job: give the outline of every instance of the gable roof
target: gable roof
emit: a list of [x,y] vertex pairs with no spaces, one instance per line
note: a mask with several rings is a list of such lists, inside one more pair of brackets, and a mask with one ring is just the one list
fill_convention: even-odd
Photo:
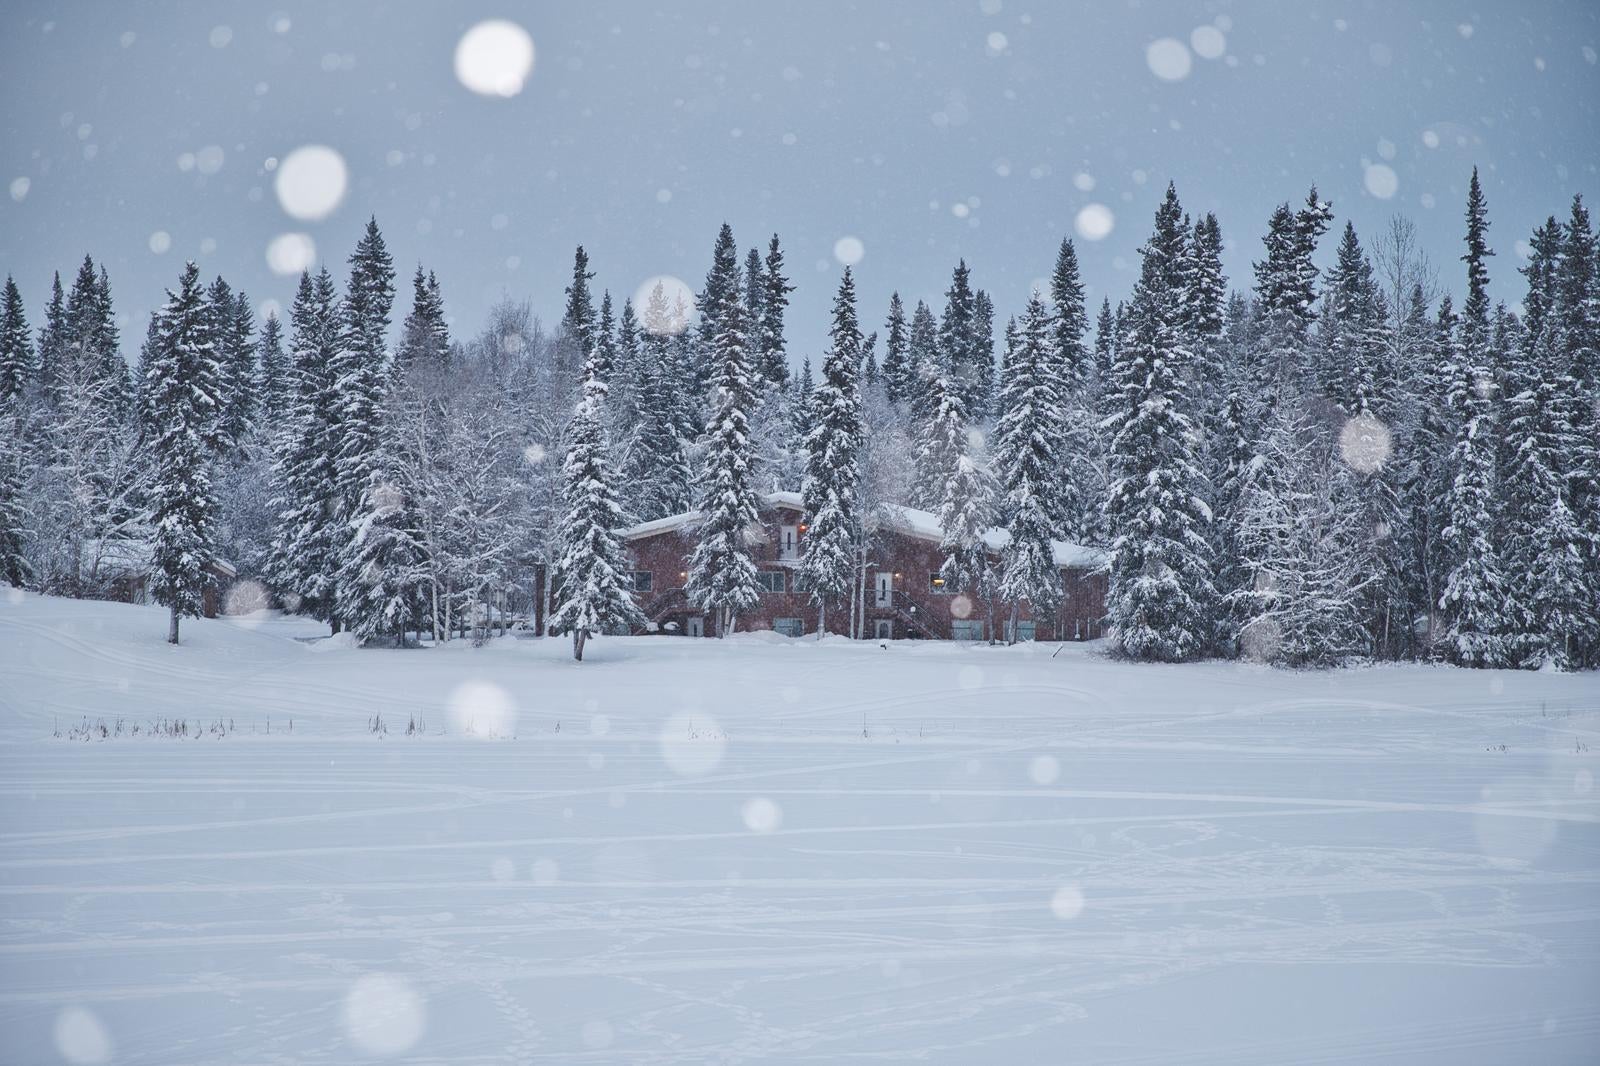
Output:
[[[922,540],[937,542],[942,539],[942,529],[935,514],[921,509],[898,505],[887,505],[881,514],[878,527],[887,529]],[[1108,554],[1102,549],[1058,539],[1052,541],[1054,560],[1058,567],[1076,569],[1095,569],[1105,564]],[[622,531],[621,536],[629,542],[691,527],[700,520],[699,511],[690,511],[638,524]],[[772,492],[763,496],[768,508],[804,511],[803,497],[797,492]],[[1001,551],[1009,542],[1009,534],[1005,529],[991,528],[984,533],[983,539],[991,551]]]

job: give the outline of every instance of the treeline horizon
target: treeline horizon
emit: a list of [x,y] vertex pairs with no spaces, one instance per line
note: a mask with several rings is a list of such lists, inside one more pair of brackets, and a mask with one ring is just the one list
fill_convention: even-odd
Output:
[[[58,595],[106,595],[105,545],[136,538],[154,545],[152,593],[178,617],[198,613],[204,563],[217,554],[240,566],[235,608],[279,603],[371,641],[473,634],[532,608],[534,566],[549,568],[541,614],[575,639],[639,623],[617,534],[628,522],[702,510],[688,593],[726,634],[759,593],[743,532],[768,488],[802,489],[809,527],[802,573],[821,613],[851,594],[884,507],[910,504],[940,514],[949,587],[983,602],[1009,601],[1048,615],[1061,596],[1048,542],[1068,538],[1108,550],[1107,630],[1119,655],[1165,662],[1221,655],[1311,667],[1362,659],[1441,659],[1469,666],[1588,668],[1600,658],[1600,253],[1582,196],[1531,234],[1519,310],[1488,300],[1488,206],[1474,170],[1465,211],[1461,309],[1403,216],[1365,245],[1347,222],[1326,273],[1314,257],[1335,216],[1317,192],[1275,208],[1248,288],[1223,275],[1219,220],[1189,217],[1169,185],[1128,298],[1087,307],[1073,240],[1063,240],[1047,287],[1004,325],[963,259],[939,309],[892,296],[880,329],[864,334],[851,268],[843,269],[822,366],[791,373],[784,324],[790,286],[778,235],[741,252],[725,223],[692,309],[657,285],[643,308],[594,294],[594,275],[580,246],[558,326],[546,332],[524,302],[501,301],[475,338],[450,338],[439,279],[417,266],[410,308],[391,351],[395,266],[374,218],[355,249],[343,293],[326,267],[303,274],[287,322],[265,316],[221,277],[205,285],[192,261],[151,321],[135,368],[123,357],[106,272],[87,257],[67,291],[57,275],[36,334],[10,276],[0,317],[0,580]],[[980,546],[987,527],[1010,533],[998,561]]]

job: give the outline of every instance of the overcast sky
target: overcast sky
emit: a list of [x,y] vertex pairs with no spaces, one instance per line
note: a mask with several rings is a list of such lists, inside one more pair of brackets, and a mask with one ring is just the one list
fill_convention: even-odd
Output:
[[[558,316],[574,244],[587,246],[601,286],[628,295],[651,275],[678,275],[699,288],[719,222],[730,221],[742,248],[780,233],[796,285],[788,332],[795,357],[821,351],[842,253],[857,264],[866,329],[880,326],[891,290],[940,305],[951,267],[963,255],[1004,316],[1017,310],[1065,235],[1075,235],[1093,301],[1127,294],[1159,195],[1170,178],[1191,213],[1218,212],[1233,284],[1245,286],[1273,203],[1302,199],[1311,181],[1368,238],[1396,211],[1411,216],[1456,290],[1464,189],[1473,164],[1482,169],[1492,225],[1494,294],[1512,303],[1522,296],[1516,242],[1578,192],[1600,195],[1600,5],[1593,3],[1068,3],[1012,0],[773,4],[645,3],[52,3],[12,0],[0,6],[0,237],[0,271],[15,274],[37,327],[53,269],[67,276],[86,251],[108,267],[131,359],[148,313],[189,257],[265,302],[289,303],[295,277],[271,270],[267,248],[283,234],[305,234],[338,276],[368,214],[376,214],[403,278],[395,321],[409,308],[409,273],[418,261],[438,272],[456,334],[475,333],[500,295],[527,298],[548,322]],[[522,86],[491,68],[486,96],[459,79],[453,59],[464,32],[491,17],[515,21],[533,38],[537,60]],[[326,218],[294,218],[277,192],[278,162],[306,144],[332,147],[346,164],[349,188]],[[277,246],[278,267],[292,266],[310,247],[298,236]]]

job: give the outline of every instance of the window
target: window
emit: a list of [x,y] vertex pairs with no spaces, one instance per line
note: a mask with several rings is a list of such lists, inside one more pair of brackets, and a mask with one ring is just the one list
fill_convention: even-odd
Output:
[[984,624],[981,620],[957,619],[951,622],[951,639],[961,641],[982,641],[984,637]]
[[631,572],[631,589],[636,592],[647,593],[653,591],[653,572],[637,570]]
[[788,637],[800,637],[804,635],[804,621],[799,618],[776,618],[773,623],[773,631]]
[[937,570],[929,573],[929,586],[930,592],[938,594],[948,594],[952,591],[945,579]]
[[760,571],[757,576],[759,585],[764,593],[783,593],[785,589],[785,571]]
[[[1018,621],[1015,627],[1014,639],[1020,642],[1035,641],[1036,628],[1033,621]],[[1009,621],[1007,624],[1008,634],[1012,631]]]

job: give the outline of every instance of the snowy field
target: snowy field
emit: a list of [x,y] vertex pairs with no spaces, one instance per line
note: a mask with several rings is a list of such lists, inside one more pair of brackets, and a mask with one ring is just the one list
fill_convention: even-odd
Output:
[[[1596,1062],[1600,1044],[1600,678],[1403,666],[1299,676],[1234,664],[1169,667],[1113,664],[1085,646],[984,647],[763,640],[601,639],[577,666],[565,641],[502,640],[483,650],[362,651],[305,642],[321,629],[276,618],[184,623],[185,646],[168,648],[160,609],[25,597],[0,600],[0,1062],[341,1063],[388,1057],[418,1063],[839,1061],[882,1059],[987,1063]],[[148,737],[149,721],[232,722],[228,736]],[[65,735],[87,715],[126,735],[84,742]]]

